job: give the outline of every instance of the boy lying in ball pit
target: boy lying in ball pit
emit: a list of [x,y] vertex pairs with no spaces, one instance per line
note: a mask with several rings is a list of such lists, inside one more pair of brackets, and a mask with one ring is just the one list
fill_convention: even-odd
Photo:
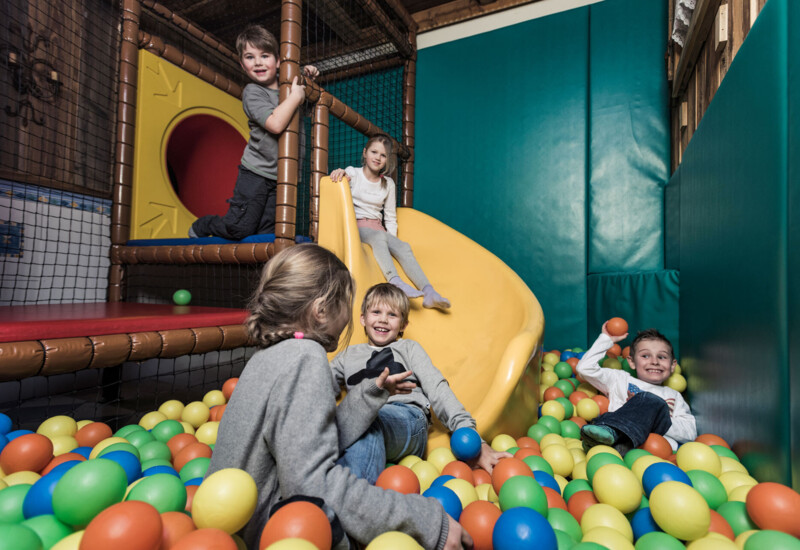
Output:
[[675,451],[679,443],[692,441],[697,437],[696,422],[687,403],[676,390],[662,385],[674,371],[676,363],[671,342],[654,328],[639,332],[631,346],[631,355],[626,359],[637,374],[636,378],[621,370],[601,368],[598,362],[612,345],[628,337],[627,333],[617,336],[610,335],[605,322],[601,334],[579,362],[576,368],[577,373],[610,399],[608,412],[598,417],[581,429],[581,436],[585,449],[600,444],[614,447],[623,455],[629,450],[643,444],[651,432],[665,436]]

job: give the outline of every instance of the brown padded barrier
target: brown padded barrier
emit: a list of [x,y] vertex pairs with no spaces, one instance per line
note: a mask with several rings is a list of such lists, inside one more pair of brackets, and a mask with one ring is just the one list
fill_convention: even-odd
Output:
[[16,380],[39,375],[46,376],[73,372],[88,368],[103,368],[118,365],[126,361],[139,361],[155,358],[171,358],[189,354],[205,353],[210,351],[240,348],[249,344],[244,325],[225,325],[221,326],[109,335],[0,343],[0,382]]
[[227,244],[164,246],[146,246],[138,247],[112,246],[111,253],[111,262],[128,265],[143,264],[160,264],[175,265],[198,264],[250,264],[266,262],[276,252],[274,243],[235,243]]

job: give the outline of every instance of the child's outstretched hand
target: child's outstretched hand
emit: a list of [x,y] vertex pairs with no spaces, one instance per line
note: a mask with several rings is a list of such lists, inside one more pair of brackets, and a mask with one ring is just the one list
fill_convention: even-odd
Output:
[[388,366],[378,377],[376,380],[376,384],[379,388],[384,389],[389,392],[390,396],[401,394],[409,394],[416,386],[415,382],[405,382],[404,380],[412,374],[412,371],[407,371],[390,376]]
[[479,456],[474,460],[475,464],[490,474],[491,474],[495,465],[503,458],[510,458],[514,456],[507,452],[502,452],[496,451],[487,443],[483,441]]
[[628,337],[628,333],[623,334],[618,336],[614,336],[609,333],[607,329],[608,320],[603,324],[602,329],[602,333],[610,337],[613,342],[616,343],[621,341]]
[[311,80],[315,80],[319,76],[320,72],[315,66],[311,65],[307,65],[303,67],[303,75]]
[[290,92],[290,96],[301,102],[305,99],[305,86],[299,83],[298,82],[298,78],[296,75],[292,80]]
[[335,182],[339,182],[342,178],[346,178],[346,171],[343,169],[339,168],[334,170],[333,170],[330,175],[331,180]]
[[461,550],[465,549],[472,550],[474,546],[473,540],[469,533],[452,517],[448,515],[448,522],[449,524],[448,535],[445,543],[444,550]]

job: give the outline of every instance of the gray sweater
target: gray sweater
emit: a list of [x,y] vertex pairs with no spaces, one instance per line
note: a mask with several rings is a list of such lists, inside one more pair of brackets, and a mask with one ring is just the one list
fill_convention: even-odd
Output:
[[321,345],[308,339],[290,339],[256,352],[244,368],[223,416],[207,476],[224,468],[238,468],[250,473],[258,488],[258,500],[255,513],[242,532],[248,548],[256,548],[270,509],[280,499],[300,494],[320,497],[335,511],[347,533],[362,544],[366,544],[383,532],[396,530],[409,534],[427,549],[443,549],[448,533],[448,517],[437,500],[416,495],[404,495],[372,486],[335,463],[339,456],[336,397],[326,354]]
[[[377,408],[368,409],[375,401],[367,402],[376,390],[381,391],[374,385],[374,379],[358,380],[364,374],[359,375],[366,367],[367,362],[374,352],[387,348],[391,349],[396,363],[406,370],[411,370],[413,374],[405,380],[418,384],[409,394],[398,394],[388,398],[387,402],[398,402],[412,404],[419,407],[430,417],[431,410],[447,429],[452,432],[461,427],[476,427],[475,421],[455,395],[444,377],[417,341],[400,339],[381,348],[365,343],[351,346],[335,357],[331,364],[336,383],[348,392],[340,407],[347,405],[347,413],[337,414],[340,418],[340,442],[343,448],[347,447],[362,435],[377,416]],[[347,401],[352,399],[366,402],[359,410]],[[361,416],[361,426],[354,416]],[[342,417],[347,417],[346,424]]]

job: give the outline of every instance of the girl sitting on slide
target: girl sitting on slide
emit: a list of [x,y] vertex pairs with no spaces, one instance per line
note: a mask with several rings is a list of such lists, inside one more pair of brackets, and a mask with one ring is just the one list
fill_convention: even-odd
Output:
[[[450,302],[439,294],[431,285],[413,254],[409,244],[397,238],[396,197],[396,188],[393,180],[385,175],[391,171],[388,160],[393,156],[393,142],[388,136],[379,134],[370,138],[362,152],[362,168],[335,169],[330,176],[335,183],[344,177],[348,177],[361,241],[371,246],[375,258],[387,281],[401,289],[410,298],[424,297],[423,307],[445,309],[450,307]],[[400,278],[391,257],[394,257],[417,288],[412,287]]]

